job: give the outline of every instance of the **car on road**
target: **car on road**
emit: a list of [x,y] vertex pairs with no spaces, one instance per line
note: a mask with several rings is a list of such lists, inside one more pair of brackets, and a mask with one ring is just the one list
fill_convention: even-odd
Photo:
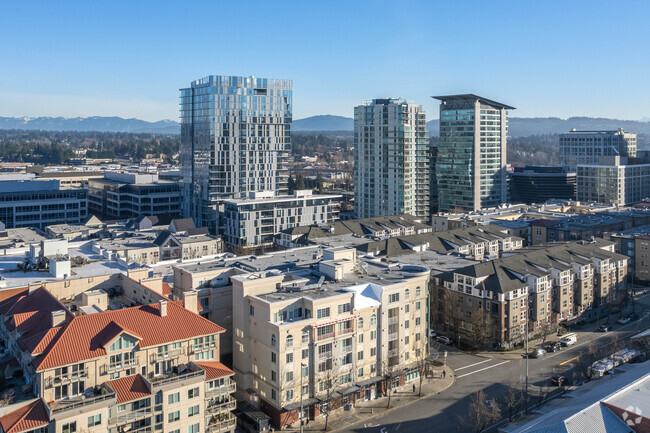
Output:
[[523,355],[524,358],[531,358],[536,359],[541,358],[547,354],[546,350],[542,348],[537,348],[526,354]]
[[544,347],[546,351],[550,353],[555,352],[561,350],[562,346],[560,342],[552,341],[554,342],[547,342]]
[[632,319],[629,317],[625,317],[618,320],[618,323],[622,325],[626,325],[632,322]]
[[569,346],[577,343],[577,335],[574,333],[568,333],[570,334],[565,334],[561,340],[560,341],[563,347],[564,346]]
[[612,328],[611,324],[607,323],[601,325],[596,329],[600,332],[608,332],[612,330]]
[[447,345],[451,345],[453,341],[452,340],[451,338],[445,336],[439,335],[436,337],[436,341],[437,341],[440,343]]
[[552,384],[558,386],[564,386],[562,385],[566,384],[566,379],[564,376],[560,375],[556,375],[552,377],[551,378],[550,380]]

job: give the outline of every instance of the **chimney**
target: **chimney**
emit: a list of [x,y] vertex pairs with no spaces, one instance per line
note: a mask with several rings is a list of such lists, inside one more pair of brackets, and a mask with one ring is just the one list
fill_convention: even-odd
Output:
[[66,311],[64,310],[59,310],[55,311],[52,311],[52,328],[60,326],[65,322],[66,316]]
[[196,291],[184,291],[183,294],[184,307],[188,310],[192,311],[193,313],[198,314],[198,297]]
[[167,316],[167,301],[165,300],[161,300],[159,303],[160,316],[163,317]]

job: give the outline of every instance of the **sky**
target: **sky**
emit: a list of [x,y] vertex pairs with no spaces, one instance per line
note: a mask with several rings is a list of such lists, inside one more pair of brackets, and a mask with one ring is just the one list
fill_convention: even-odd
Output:
[[650,33],[648,29],[650,2],[642,0],[449,1],[368,0],[272,1],[111,1],[107,2],[0,0],[0,116],[58,116],[69,117],[116,116],[154,121],[165,119],[178,120],[179,88],[188,87],[191,81],[210,75],[234,75],[293,79],[294,120],[324,113],[352,117],[353,107],[375,97],[401,97],[423,105],[428,118],[438,118],[438,104],[431,96],[471,92],[518,108],[510,114],[517,117],[554,117],[587,116],[636,120],[650,117]]

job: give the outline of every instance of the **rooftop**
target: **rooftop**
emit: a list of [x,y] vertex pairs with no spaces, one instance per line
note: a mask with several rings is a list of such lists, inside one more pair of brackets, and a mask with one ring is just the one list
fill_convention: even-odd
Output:
[[456,94],[458,95],[438,96],[432,96],[432,98],[437,99],[444,102],[457,100],[474,101],[478,100],[482,103],[496,107],[500,108],[509,109],[515,109],[515,107],[510,106],[473,94]]

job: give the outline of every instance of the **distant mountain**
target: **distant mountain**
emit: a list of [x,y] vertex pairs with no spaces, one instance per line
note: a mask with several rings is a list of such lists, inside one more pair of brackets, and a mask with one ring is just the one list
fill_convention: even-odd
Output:
[[[650,134],[650,122],[611,119],[605,118],[573,117],[567,119],[553,118],[527,118],[509,117],[509,136],[524,136],[554,134],[567,132],[572,129],[581,130],[615,130],[622,127],[626,132],[635,132],[641,134]],[[439,123],[438,118],[427,122],[427,130],[430,136],[439,134]]]
[[81,118],[47,117],[37,117],[33,118],[29,117],[16,118],[10,117],[0,117],[0,129],[44,130],[55,131],[88,131],[111,132],[147,133],[168,134],[180,134],[180,123],[169,120],[163,120],[155,122],[149,122],[133,118],[129,119],[125,119],[118,117],[104,117],[96,116],[94,117]]
[[292,131],[300,132],[305,131],[340,131],[353,130],[354,126],[354,119],[341,116],[329,115],[319,115],[301,119],[293,120],[292,125]]

